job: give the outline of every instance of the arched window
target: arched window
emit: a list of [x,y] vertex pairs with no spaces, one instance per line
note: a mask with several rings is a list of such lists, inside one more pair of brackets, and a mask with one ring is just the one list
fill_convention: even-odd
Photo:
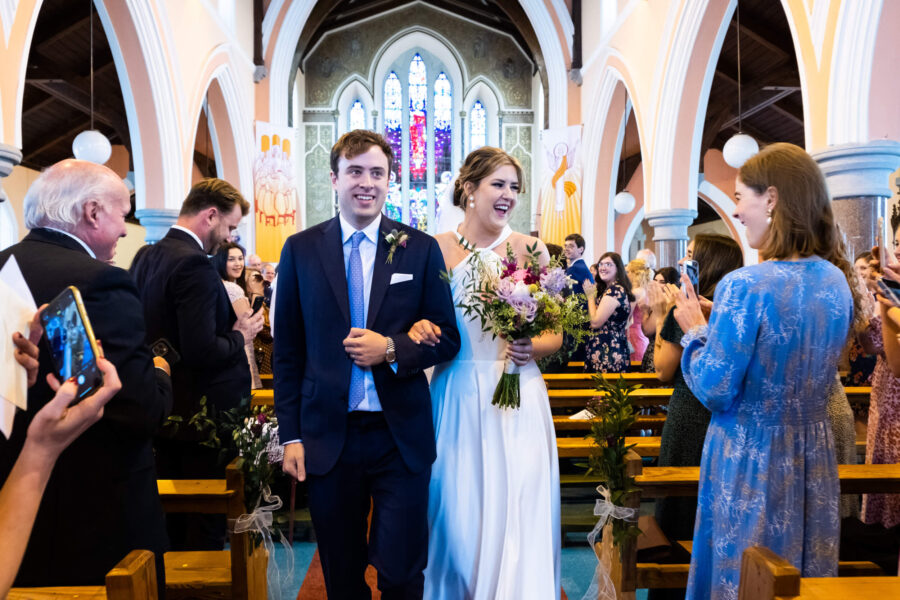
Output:
[[[415,52],[410,60],[409,54],[386,75],[383,92],[384,135],[394,151],[395,160],[384,210],[388,217],[425,231],[432,227],[439,212],[441,197],[453,175],[454,167],[453,144],[453,85],[442,64],[430,58],[426,61],[421,52]],[[401,67],[406,71],[406,86],[402,85],[398,72]]]
[[470,151],[486,145],[487,127],[485,107],[479,99],[474,104],[471,110],[470,129]]
[[384,89],[384,121],[385,137],[392,148],[395,158],[390,176],[388,195],[385,205],[384,211],[387,216],[394,220],[401,220],[403,211],[401,167],[402,159],[402,125],[403,115],[402,90],[400,81],[395,72],[391,72],[387,77]]
[[360,100],[356,100],[352,105],[349,112],[349,130],[362,129],[366,129],[366,121],[365,108]]

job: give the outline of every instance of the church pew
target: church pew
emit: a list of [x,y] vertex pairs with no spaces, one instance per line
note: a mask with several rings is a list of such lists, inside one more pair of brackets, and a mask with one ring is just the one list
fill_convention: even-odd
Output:
[[12,588],[6,598],[12,600],[62,600],[66,599],[91,600],[156,600],[158,596],[154,554],[147,550],[133,550],[106,575],[105,586],[72,586],[25,588]]
[[[591,421],[587,419],[572,419],[568,416],[562,415],[553,415],[554,428],[559,436],[560,433],[574,435],[586,435],[590,431]],[[665,422],[666,418],[666,414],[659,414],[657,415],[637,415],[634,430],[645,429],[661,430]]]
[[739,600],[844,600],[850,598],[900,598],[900,577],[887,577],[883,576],[806,578],[789,562],[766,547],[754,546],[745,549],[742,557],[741,574],[738,593]]
[[[639,490],[630,501],[634,504],[643,498],[654,498],[670,496],[696,496],[698,492],[700,467],[643,467],[639,457],[632,454],[628,469],[634,473],[636,486]],[[688,564],[637,563],[636,551],[623,553],[620,569],[626,576],[621,582],[620,591],[630,592],[637,588],[682,588],[686,586],[689,568]],[[880,493],[900,493],[900,464],[894,465],[837,465],[841,494]],[[838,574],[855,577],[877,574],[881,570],[873,563],[862,561],[840,561]],[[677,542],[690,551],[691,545],[687,542]]]
[[[595,444],[593,440],[581,437],[558,437],[557,442],[558,454],[560,458],[587,458]],[[637,436],[635,437],[626,437],[626,445],[636,444],[634,450],[640,457],[659,457],[661,437],[657,436]],[[857,455],[865,456],[866,439],[858,437],[856,441]]]
[[[165,553],[166,579],[166,596],[168,600],[178,600],[192,598],[215,598],[235,600],[265,600],[267,593],[267,557],[262,544],[253,549],[250,533],[230,534],[230,549],[220,551],[174,551]],[[158,489],[164,509],[171,513],[184,513],[225,514],[230,523],[245,512],[243,473],[236,458],[226,468],[225,480],[158,480]]]
[[[594,375],[585,373],[547,373],[542,376],[549,389],[595,389]],[[621,377],[630,385],[641,385],[647,387],[664,387],[668,385],[658,379],[655,373],[643,373],[632,372],[620,374],[602,374],[603,378],[611,382],[616,381]]]

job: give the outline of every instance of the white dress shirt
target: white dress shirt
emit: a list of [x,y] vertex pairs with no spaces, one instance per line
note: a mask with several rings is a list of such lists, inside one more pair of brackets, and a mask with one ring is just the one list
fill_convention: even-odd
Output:
[[44,228],[67,236],[78,242],[86,251],[92,258],[96,259],[96,255],[90,247],[82,240],[73,234],[69,232],[59,229],[51,227],[42,227]]
[[206,251],[200,239],[194,232],[189,229],[182,226],[176,224],[171,226],[171,229],[176,229],[185,233],[191,236],[197,243],[201,250]]
[[[362,230],[365,236],[359,247],[364,283],[364,323],[367,323],[376,251],[379,240],[379,229],[381,218],[380,213],[377,218]],[[364,368],[365,397],[355,410],[373,412],[382,410],[375,386],[371,368]],[[342,243],[344,263],[344,277],[346,278],[352,246],[351,237],[357,231],[341,214],[339,218],[342,235]]]

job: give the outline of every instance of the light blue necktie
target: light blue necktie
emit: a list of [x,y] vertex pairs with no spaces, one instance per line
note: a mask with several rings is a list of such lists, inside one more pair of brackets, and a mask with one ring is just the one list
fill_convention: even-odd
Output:
[[[362,263],[359,247],[365,235],[362,231],[356,231],[351,238],[352,244],[347,272],[347,278],[350,304],[351,326],[355,328],[365,328],[364,311],[364,281]],[[365,381],[364,370],[353,362],[351,370],[351,376],[349,392],[349,410],[352,411],[356,409],[365,397]]]

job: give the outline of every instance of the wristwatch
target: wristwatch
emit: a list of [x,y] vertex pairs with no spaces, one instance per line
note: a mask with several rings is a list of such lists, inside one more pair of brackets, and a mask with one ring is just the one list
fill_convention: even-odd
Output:
[[392,364],[396,362],[396,355],[394,342],[391,337],[387,337],[387,347],[385,355],[385,360],[388,364]]

